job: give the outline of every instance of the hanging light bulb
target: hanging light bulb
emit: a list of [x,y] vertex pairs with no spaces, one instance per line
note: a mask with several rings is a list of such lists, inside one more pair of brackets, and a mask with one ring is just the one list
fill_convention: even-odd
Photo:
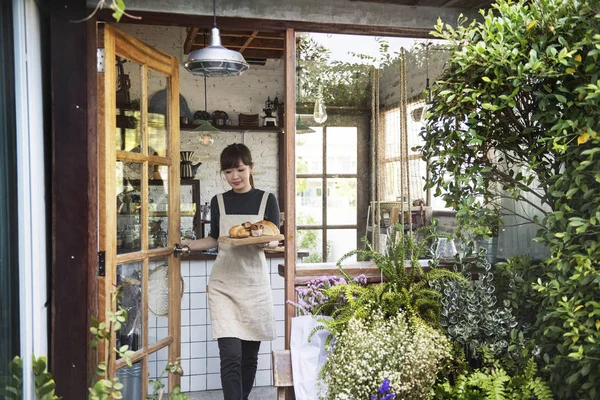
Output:
[[200,144],[203,146],[207,147],[211,146],[214,142],[214,138],[210,133],[204,132],[206,133],[201,134],[200,139]]
[[214,138],[213,134],[221,131],[212,125],[210,121],[202,120],[200,125],[192,131],[199,133],[199,141],[201,145],[206,147],[211,146],[214,142]]
[[316,97],[313,114],[313,118],[316,123],[321,124],[326,121],[328,116],[326,112],[326,108],[323,101],[322,88],[320,84],[318,90]]

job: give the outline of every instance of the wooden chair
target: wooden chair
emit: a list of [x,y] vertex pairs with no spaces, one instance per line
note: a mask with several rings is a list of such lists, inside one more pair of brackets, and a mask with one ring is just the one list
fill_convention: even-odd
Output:
[[273,384],[277,389],[277,400],[285,400],[286,388],[293,388],[293,382],[291,358],[290,350],[272,350],[273,368]]

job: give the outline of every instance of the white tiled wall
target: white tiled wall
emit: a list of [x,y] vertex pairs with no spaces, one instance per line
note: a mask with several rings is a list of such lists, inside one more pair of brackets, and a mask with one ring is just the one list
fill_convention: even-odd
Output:
[[[182,299],[181,317],[182,325],[181,361],[185,374],[181,379],[182,391],[186,392],[221,389],[220,374],[220,363],[217,342],[212,337],[207,301],[206,286],[214,261],[187,261],[183,260],[181,264],[182,275],[185,283],[184,295]],[[283,259],[272,258],[267,260],[270,267],[270,275],[274,301],[277,339],[270,342],[263,342],[260,347],[255,386],[272,386],[271,350],[284,348],[284,279],[278,275],[278,264],[283,263]]]

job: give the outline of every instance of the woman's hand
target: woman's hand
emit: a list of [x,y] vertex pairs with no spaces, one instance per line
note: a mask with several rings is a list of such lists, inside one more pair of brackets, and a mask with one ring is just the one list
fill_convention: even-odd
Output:
[[257,244],[257,246],[258,246],[263,249],[267,249],[271,248],[272,249],[277,247],[279,243],[278,241],[272,241],[270,242]]

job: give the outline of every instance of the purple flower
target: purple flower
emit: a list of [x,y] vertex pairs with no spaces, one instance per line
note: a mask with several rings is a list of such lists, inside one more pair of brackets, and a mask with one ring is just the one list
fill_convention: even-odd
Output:
[[378,392],[382,394],[386,394],[389,393],[390,389],[389,384],[390,383],[388,379],[386,378],[385,378],[382,383],[379,389],[378,388]]

